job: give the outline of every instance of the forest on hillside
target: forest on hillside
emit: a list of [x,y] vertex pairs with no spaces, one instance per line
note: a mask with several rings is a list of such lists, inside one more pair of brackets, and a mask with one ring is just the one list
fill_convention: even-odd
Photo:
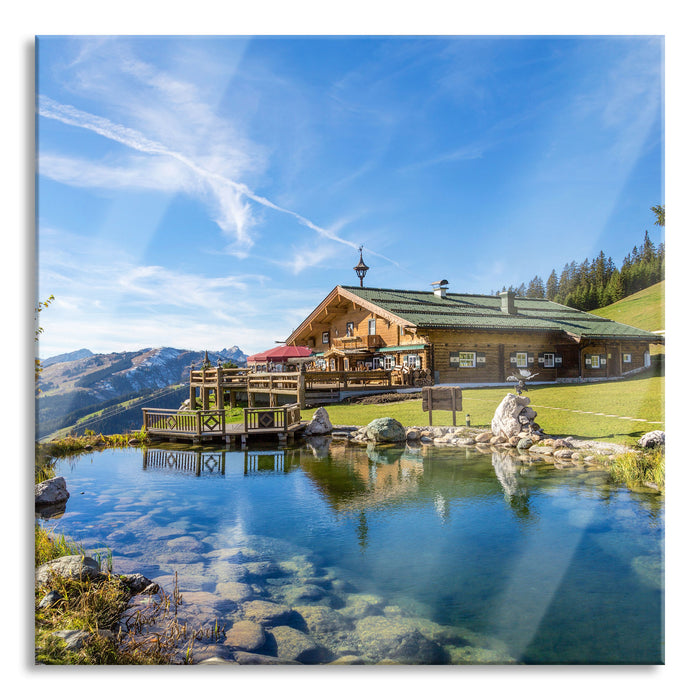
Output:
[[574,260],[566,264],[558,274],[554,268],[545,283],[540,276],[535,276],[527,285],[523,283],[517,287],[503,287],[502,291],[513,291],[519,296],[531,298],[545,298],[564,305],[586,311],[604,307],[616,302],[623,298],[663,280],[665,275],[665,247],[663,242],[655,247],[646,230],[643,242],[637,246],[624,258],[622,266],[618,269],[611,258],[602,251],[591,262],[587,257],[581,264]]

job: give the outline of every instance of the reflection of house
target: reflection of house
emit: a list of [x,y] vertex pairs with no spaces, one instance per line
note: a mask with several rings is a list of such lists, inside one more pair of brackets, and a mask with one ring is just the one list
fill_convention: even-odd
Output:
[[433,283],[433,291],[413,291],[350,286],[336,286],[287,339],[287,345],[305,345],[312,351],[318,367],[331,370],[386,369],[399,366],[430,371],[436,383],[474,383],[503,382],[516,368],[526,368],[539,373],[538,381],[550,381],[565,378],[598,378],[615,377],[649,364],[649,344],[659,342],[658,335],[541,299],[520,298],[506,291],[497,296],[448,293],[447,280]]

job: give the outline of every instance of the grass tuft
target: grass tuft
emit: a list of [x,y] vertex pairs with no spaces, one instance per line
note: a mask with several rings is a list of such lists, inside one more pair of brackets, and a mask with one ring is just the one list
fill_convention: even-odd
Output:
[[663,493],[665,489],[665,450],[661,447],[647,450],[628,452],[616,457],[610,469],[611,478],[615,481],[625,483],[632,486],[654,484]]

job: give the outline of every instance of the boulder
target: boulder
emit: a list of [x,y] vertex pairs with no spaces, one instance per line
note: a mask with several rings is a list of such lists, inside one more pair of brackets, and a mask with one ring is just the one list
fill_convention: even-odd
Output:
[[383,616],[371,616],[360,619],[355,627],[361,647],[368,657],[377,661],[385,659],[407,663],[434,664],[444,662],[444,653],[440,646],[434,642],[429,640],[412,624],[401,618],[387,618]]
[[533,440],[529,437],[518,438],[517,449],[522,450],[526,450],[530,449],[533,445]]
[[90,637],[90,633],[83,630],[58,630],[60,631],[53,632],[52,635],[64,641],[67,650],[74,651],[78,651]]
[[393,418],[387,417],[376,419],[370,422],[366,428],[366,435],[369,440],[373,442],[384,443],[402,443],[406,441],[406,433],[405,429],[400,422]]
[[346,630],[350,628],[351,624],[347,617],[332,609],[322,605],[299,605],[294,608],[302,617],[306,626],[310,633],[315,634],[331,634],[336,633],[340,630]]
[[242,651],[235,651],[234,656],[235,662],[241,665],[266,665],[289,664],[298,664],[299,662],[289,659],[282,659],[264,654]]
[[244,651],[253,652],[261,648],[266,643],[266,635],[262,625],[251,620],[242,620],[234,623],[232,627],[226,634],[225,644],[236,649]]
[[[530,402],[530,398],[509,393],[504,398],[497,408],[491,423],[491,432],[495,435],[502,436],[508,438],[515,436],[526,426],[530,424],[536,415],[536,412],[530,408],[527,412],[524,412]],[[522,413],[522,422],[520,419]]]
[[660,430],[655,430],[645,434],[639,439],[638,444],[642,447],[654,447],[666,444],[665,443],[665,432]]
[[36,587],[48,585],[54,574],[72,580],[98,579],[104,576],[101,572],[99,563],[93,559],[89,557],[81,555],[68,555],[51,561],[36,568],[35,575],[35,583]]
[[484,432],[476,435],[475,440],[477,444],[485,443],[489,443],[493,435],[491,432]]
[[157,592],[159,586],[152,581],[139,573],[120,575],[120,580],[124,582],[129,588],[130,592],[135,595],[150,591],[149,595]]
[[244,615],[247,619],[257,622],[265,626],[285,624],[294,618],[294,613],[289,607],[268,601],[260,600],[254,600],[247,602],[243,602],[241,608]]
[[53,505],[67,501],[70,495],[67,489],[64,477],[58,476],[35,485],[35,505],[40,507]]
[[325,648],[320,646],[308,635],[298,630],[288,626],[272,627],[268,632],[274,640],[278,659],[290,660],[305,664],[323,663],[332,657]]
[[219,582],[216,586],[216,594],[225,600],[229,600],[238,603],[244,602],[252,599],[256,596],[253,589],[248,583],[232,581]]
[[57,591],[53,590],[47,593],[42,599],[38,605],[38,607],[42,609],[54,607],[57,604],[64,599],[61,593]]
[[331,433],[333,427],[328,415],[327,410],[323,407],[319,407],[314,413],[311,420],[305,428],[305,435],[325,435]]

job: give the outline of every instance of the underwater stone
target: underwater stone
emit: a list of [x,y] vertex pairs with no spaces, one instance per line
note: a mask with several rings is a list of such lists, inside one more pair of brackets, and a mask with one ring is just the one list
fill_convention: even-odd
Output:
[[232,627],[226,634],[225,644],[240,650],[253,652],[264,646],[266,639],[266,633],[262,626],[258,623],[248,620],[242,620],[234,623]]

